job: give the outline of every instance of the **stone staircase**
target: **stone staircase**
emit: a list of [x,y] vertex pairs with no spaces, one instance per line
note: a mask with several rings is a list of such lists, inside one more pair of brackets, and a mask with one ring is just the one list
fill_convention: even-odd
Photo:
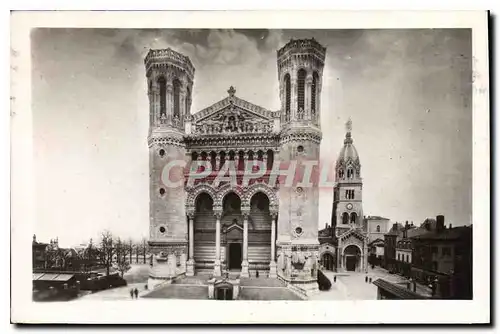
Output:
[[186,284],[181,284],[175,283],[162,286],[143,296],[143,298],[153,298],[176,299],[208,299],[208,286],[204,285]]

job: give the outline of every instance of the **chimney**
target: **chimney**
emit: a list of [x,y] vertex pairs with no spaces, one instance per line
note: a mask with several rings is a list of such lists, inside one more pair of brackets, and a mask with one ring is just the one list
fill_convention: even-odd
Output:
[[36,243],[36,236],[34,233],[33,238],[33,243]]
[[437,216],[436,217],[436,230],[438,233],[444,230],[445,228],[444,221],[444,217],[443,215],[439,215]]
[[325,229],[328,229],[328,223],[325,223]]

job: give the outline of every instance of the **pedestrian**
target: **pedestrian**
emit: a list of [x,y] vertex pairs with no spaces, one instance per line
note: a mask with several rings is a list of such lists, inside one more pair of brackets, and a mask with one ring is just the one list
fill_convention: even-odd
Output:
[[370,285],[372,282],[372,278],[370,276],[369,281]]
[[259,272],[257,269],[256,274],[256,278],[259,278]]
[[365,276],[365,282],[368,282],[368,276]]
[[135,296],[136,300],[138,297],[138,290],[136,287],[134,291]]
[[133,300],[134,297],[134,293],[133,289],[130,289],[130,295]]
[[335,275],[334,277],[334,283],[335,283],[337,278],[336,277]]
[[144,286],[145,290],[148,290],[148,285],[147,284]]

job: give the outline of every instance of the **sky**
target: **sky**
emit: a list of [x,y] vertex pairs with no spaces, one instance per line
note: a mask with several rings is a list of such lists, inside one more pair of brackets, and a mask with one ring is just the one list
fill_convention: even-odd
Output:
[[[364,215],[381,215],[394,222],[411,221],[419,225],[425,218],[443,214],[448,225],[471,225],[472,205],[472,79],[471,31],[467,29],[359,30],[298,30],[58,29],[34,29],[32,33],[32,96],[34,153],[36,185],[36,236],[43,241],[58,237],[61,245],[74,245],[97,237],[102,230],[109,229],[121,237],[139,239],[147,237],[149,228],[148,103],[143,59],[150,48],[171,48],[190,57],[195,69],[192,114],[226,97],[228,87],[234,86],[238,97],[271,110],[279,110],[276,51],[291,38],[314,38],[327,48],[323,80],[321,112],[323,137],[321,148],[322,160],[333,164],[342,147],[346,121],[351,117],[353,139],[362,164]],[[333,189],[323,188],[320,193],[319,228],[331,221]]]

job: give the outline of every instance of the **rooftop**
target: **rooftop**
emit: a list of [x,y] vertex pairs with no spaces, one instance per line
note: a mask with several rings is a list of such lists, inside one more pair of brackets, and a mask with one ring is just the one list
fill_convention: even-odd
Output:
[[427,299],[427,297],[421,295],[405,288],[396,284],[388,282],[388,281],[382,279],[378,279],[373,282],[373,284],[383,290],[388,292],[401,299]]

